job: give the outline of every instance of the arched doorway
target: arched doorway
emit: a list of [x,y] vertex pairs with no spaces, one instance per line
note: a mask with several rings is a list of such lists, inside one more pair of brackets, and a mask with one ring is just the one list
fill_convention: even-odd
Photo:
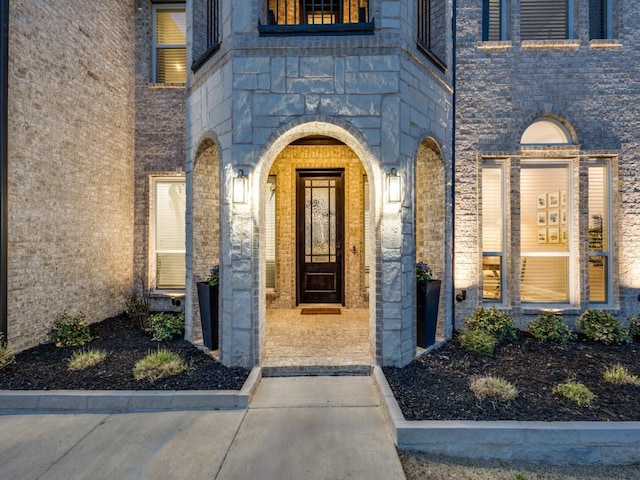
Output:
[[327,127],[310,131],[307,125],[299,128],[284,145],[272,154],[273,160],[264,164],[261,174],[260,227],[260,352],[260,363],[265,366],[288,366],[323,365],[328,366],[369,365],[375,362],[375,283],[372,279],[375,269],[376,228],[372,219],[376,216],[375,183],[373,168],[348,143],[355,144],[353,137],[338,127],[331,125],[332,132],[327,132]]

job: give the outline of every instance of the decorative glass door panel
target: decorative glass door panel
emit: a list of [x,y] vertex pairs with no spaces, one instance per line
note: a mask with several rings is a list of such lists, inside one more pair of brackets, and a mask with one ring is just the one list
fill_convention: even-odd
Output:
[[339,170],[297,170],[297,208],[298,290],[298,303],[343,303],[342,258],[344,205],[343,194],[343,172]]

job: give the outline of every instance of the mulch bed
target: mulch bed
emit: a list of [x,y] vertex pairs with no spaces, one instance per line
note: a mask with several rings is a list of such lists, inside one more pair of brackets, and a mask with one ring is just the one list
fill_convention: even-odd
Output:
[[[82,347],[56,347],[50,344],[32,348],[16,355],[15,363],[8,366],[0,371],[0,389],[11,390],[240,390],[250,372],[241,368],[227,368],[211,357],[187,341],[180,339],[159,342],[151,340],[151,336],[141,330],[137,324],[125,315],[120,315],[90,326],[91,334],[98,337]],[[136,362],[159,348],[164,348],[180,354],[191,367],[188,372],[151,383],[147,381],[138,381],[133,378],[132,370]],[[68,371],[67,362],[71,357],[74,350],[100,349],[108,352],[107,358],[100,364],[83,371]]]
[[[606,345],[589,342],[582,338],[564,345],[539,342],[523,332],[517,341],[499,347],[493,357],[485,357],[465,351],[454,339],[437,350],[425,355],[403,368],[383,367],[384,373],[404,415],[407,420],[497,420],[544,421],[640,421],[640,386],[616,385],[604,381],[602,375],[604,369],[619,363],[624,366],[633,374],[640,376],[640,344],[620,345]],[[501,377],[516,385],[519,395],[509,404],[477,399],[469,388],[471,378],[478,375],[492,375]],[[584,383],[596,396],[590,405],[581,407],[552,392],[554,386],[571,379]]]

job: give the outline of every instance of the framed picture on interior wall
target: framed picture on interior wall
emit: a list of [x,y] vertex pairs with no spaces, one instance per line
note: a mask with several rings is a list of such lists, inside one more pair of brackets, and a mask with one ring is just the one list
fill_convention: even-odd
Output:
[[545,228],[539,228],[537,231],[537,243],[540,244],[546,244],[547,242],[547,229]]
[[560,222],[560,217],[559,210],[549,210],[548,213],[548,225],[558,225]]
[[568,235],[567,228],[563,227],[561,227],[560,230],[560,239],[562,244],[567,244],[568,240]]
[[560,212],[560,222],[562,225],[566,225],[567,223],[567,213],[566,209],[561,209]]
[[546,194],[542,194],[537,196],[537,207],[538,209],[542,208],[546,208],[547,204],[547,198]]
[[559,228],[557,227],[552,227],[548,229],[548,243],[553,244],[555,244],[560,243],[560,235]]
[[560,203],[560,197],[559,192],[551,192],[549,193],[548,194],[548,202],[547,204],[549,208],[558,207]]
[[561,190],[560,193],[560,202],[561,206],[566,206],[566,192],[565,190]]
[[537,214],[537,225],[539,226],[543,226],[547,224],[547,217],[546,210],[544,211],[538,211]]

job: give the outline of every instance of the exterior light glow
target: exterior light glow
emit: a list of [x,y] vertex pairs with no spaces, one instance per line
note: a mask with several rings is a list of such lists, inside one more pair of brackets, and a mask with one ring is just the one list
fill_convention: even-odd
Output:
[[399,203],[401,200],[401,178],[393,167],[388,174],[387,177],[388,203]]
[[240,168],[238,175],[233,178],[233,203],[238,204],[245,204],[247,200],[247,192],[248,176],[244,174],[243,170]]

